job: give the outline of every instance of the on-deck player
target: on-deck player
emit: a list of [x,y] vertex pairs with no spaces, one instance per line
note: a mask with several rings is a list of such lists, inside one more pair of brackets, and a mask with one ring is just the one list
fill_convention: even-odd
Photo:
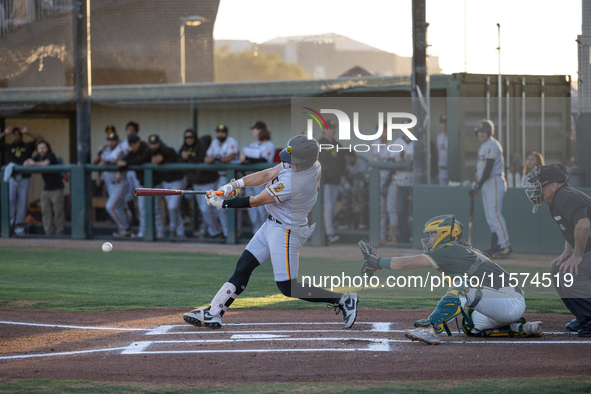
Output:
[[476,195],[481,189],[486,220],[492,232],[492,236],[491,249],[487,251],[490,257],[496,259],[507,258],[512,254],[512,250],[510,246],[509,236],[505,220],[501,213],[503,199],[506,191],[507,185],[504,174],[504,165],[502,148],[499,142],[493,137],[494,133],[494,127],[492,121],[484,119],[478,122],[474,130],[481,144],[478,151],[477,176],[478,181],[472,190],[469,191],[471,196]]
[[288,297],[297,298],[311,302],[331,303],[337,310],[337,314],[342,311],[346,329],[354,324],[357,313],[358,295],[354,293],[337,293],[298,282],[299,252],[301,248],[313,232],[315,225],[308,226],[307,216],[317,199],[321,173],[321,167],[318,161],[319,146],[316,140],[300,135],[289,140],[287,148],[280,152],[282,163],[272,168],[243,177],[237,181],[233,180],[220,188],[226,198],[234,190],[242,187],[266,185],[264,190],[257,196],[224,199],[212,193],[208,193],[207,202],[218,209],[235,208],[250,208],[264,205],[268,213],[268,218],[249,243],[236,264],[235,272],[213,298],[209,307],[200,308],[184,314],[184,321],[198,327],[220,328],[222,324],[222,316],[235,299],[245,290],[252,272],[260,265],[271,259],[275,280],[281,293]]

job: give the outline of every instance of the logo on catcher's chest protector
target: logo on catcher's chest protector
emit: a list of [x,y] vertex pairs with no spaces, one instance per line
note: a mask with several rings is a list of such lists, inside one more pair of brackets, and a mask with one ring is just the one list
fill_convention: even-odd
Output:
[[284,185],[280,183],[280,184],[273,188],[275,192],[279,192],[284,189]]

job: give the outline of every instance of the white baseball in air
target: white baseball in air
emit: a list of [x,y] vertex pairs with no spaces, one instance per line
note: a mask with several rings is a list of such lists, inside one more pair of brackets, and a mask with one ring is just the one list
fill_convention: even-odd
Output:
[[103,252],[107,253],[111,251],[113,249],[113,245],[109,242],[105,242],[104,244],[103,242],[102,248]]

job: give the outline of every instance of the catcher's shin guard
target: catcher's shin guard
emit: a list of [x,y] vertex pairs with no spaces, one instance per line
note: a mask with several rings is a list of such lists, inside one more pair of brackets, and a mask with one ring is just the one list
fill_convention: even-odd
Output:
[[363,275],[367,275],[368,278],[372,277],[376,270],[382,269],[379,266],[379,257],[374,249],[367,240],[361,240],[358,244],[361,250],[364,259],[364,263],[362,267],[361,274]]
[[426,327],[432,324],[438,334],[445,330],[449,337],[451,333],[446,323],[462,313],[461,303],[458,296],[463,292],[456,289],[450,289],[440,301],[435,309],[428,319],[422,319],[414,323],[415,327]]
[[209,312],[212,316],[216,316],[226,311],[232,303],[237,297],[235,285],[227,281],[220,289],[214,297],[211,302],[211,308]]

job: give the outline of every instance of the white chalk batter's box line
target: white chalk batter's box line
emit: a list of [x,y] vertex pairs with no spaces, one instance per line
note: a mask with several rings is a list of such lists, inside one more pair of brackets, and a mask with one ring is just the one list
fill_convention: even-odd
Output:
[[[405,330],[394,330],[390,327],[400,323],[380,322],[355,322],[356,327],[363,325],[371,325],[372,327],[366,330],[343,330],[342,328],[331,330],[238,330],[234,331],[226,330],[195,329],[194,327],[187,324],[171,325],[165,325],[152,328],[133,328],[111,327],[82,326],[74,325],[52,324],[5,321],[0,321],[1,324],[32,326],[58,328],[94,330],[119,331],[146,331],[146,335],[176,335],[180,334],[184,335],[191,334],[215,334],[262,333],[289,333],[316,332],[370,332],[393,333],[403,333]],[[309,326],[330,325],[338,325],[342,326],[343,323],[337,322],[268,322],[264,323],[224,323],[223,327],[230,326],[242,327],[253,326],[290,326],[305,325]],[[548,335],[576,335],[576,332],[544,332]],[[179,331],[171,332],[171,329],[181,328],[185,331]]]
[[[336,329],[281,329],[259,330],[224,330],[195,328],[187,324],[175,325],[163,325],[147,331],[145,335],[181,335],[224,334],[245,334],[249,333],[253,334],[294,333],[328,333],[332,332],[341,333],[353,332],[358,333],[366,332],[375,333],[404,333],[405,330],[397,329],[391,329],[391,326],[400,323],[376,322],[356,322],[355,327],[362,325],[371,325],[371,329],[357,329],[347,330],[342,328]],[[282,326],[305,325],[343,325],[343,323],[331,322],[314,322],[310,323],[302,322],[283,322],[279,323],[223,323],[223,327],[232,326],[238,327],[257,326]],[[576,335],[576,332],[544,332],[548,335]],[[453,333],[463,335],[463,333]]]
[[[123,347],[95,349],[65,352],[60,352],[7,356],[0,357],[0,360],[5,360],[78,355],[102,352],[119,352],[126,355],[141,354],[205,353],[308,352],[330,351],[334,352],[353,351],[391,351],[390,343],[411,343],[409,339],[396,339],[357,337],[316,338],[293,338],[289,335],[280,335],[287,332],[339,332],[349,335],[366,332],[378,332],[382,333],[403,332],[403,330],[390,330],[391,325],[397,323],[375,322],[359,322],[355,325],[372,325],[372,329],[366,330],[303,330],[266,330],[252,331],[196,330],[188,325],[166,325],[153,328],[127,328],[80,326],[52,324],[0,321],[0,324],[6,324],[60,328],[123,331],[145,331],[147,335],[171,335],[168,331],[172,328],[179,327],[189,328],[194,331],[185,331],[180,334],[195,333],[201,334],[207,333],[233,334],[230,339],[213,339],[157,341],[139,341]],[[203,344],[213,343],[262,342],[268,342],[327,341],[344,342],[349,341],[368,342],[368,346],[355,348],[315,348],[263,349],[246,349],[182,350],[146,351],[152,344],[188,344],[192,343]],[[465,340],[442,340],[443,344],[525,344],[529,345],[542,344],[591,344],[591,341],[579,340],[546,341],[518,339],[465,341]],[[314,325],[343,324],[330,322],[326,323],[320,322],[311,323],[297,322],[282,322],[280,323],[227,323],[223,326],[257,326]],[[563,332],[546,334],[572,334]]]

